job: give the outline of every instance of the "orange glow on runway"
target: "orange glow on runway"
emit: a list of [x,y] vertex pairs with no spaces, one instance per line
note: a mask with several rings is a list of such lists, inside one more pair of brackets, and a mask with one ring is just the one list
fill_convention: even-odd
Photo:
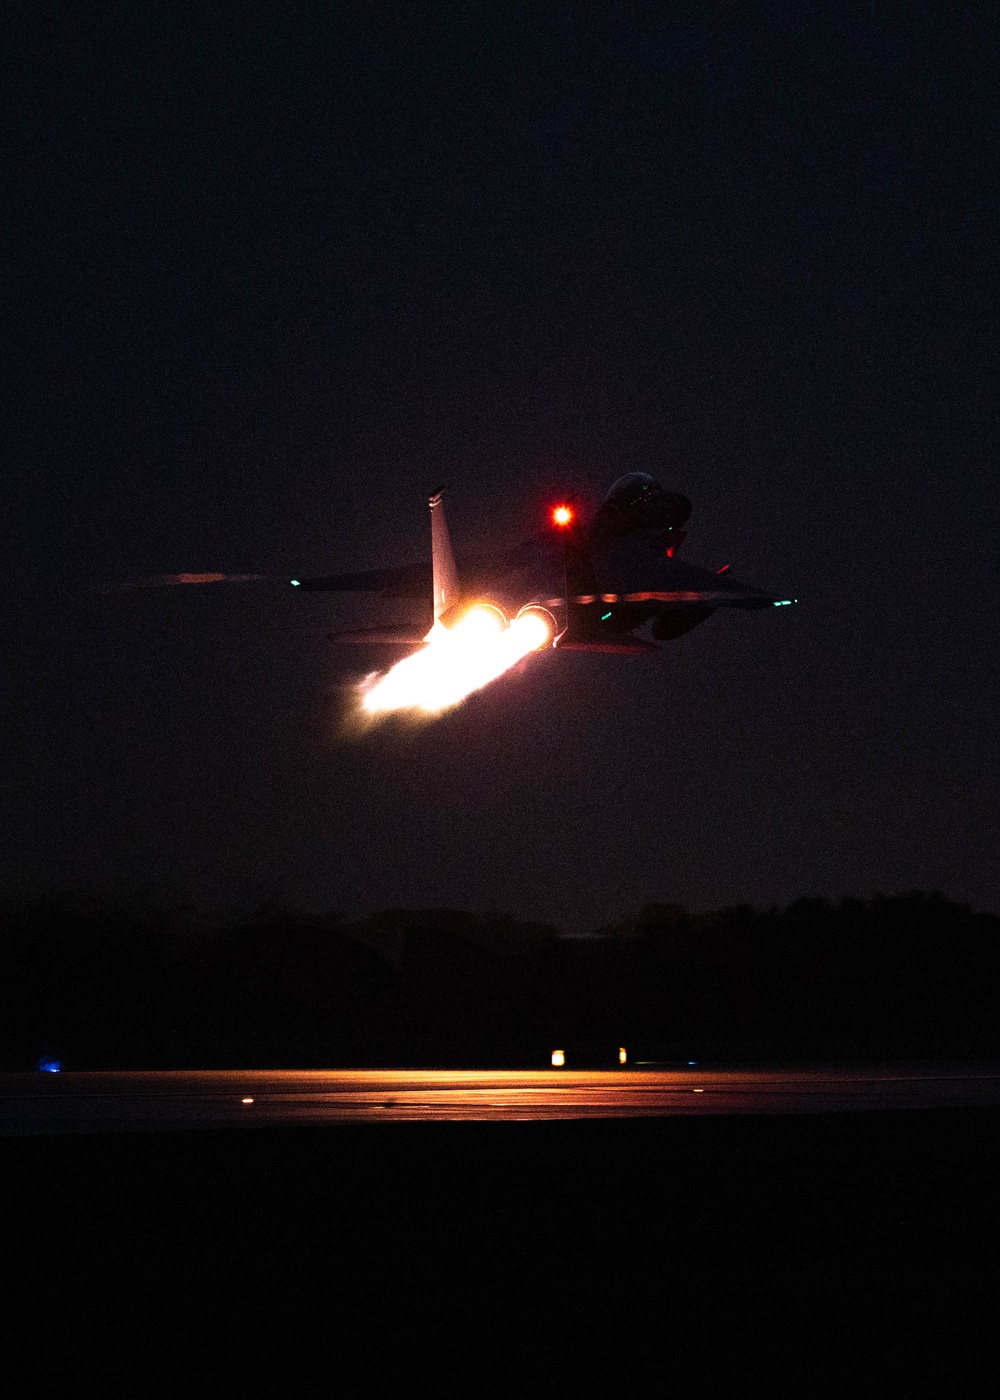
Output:
[[427,636],[424,648],[400,661],[385,674],[375,676],[363,689],[360,708],[372,717],[405,709],[433,715],[457,704],[504,673],[521,658],[545,645],[551,638],[551,628],[539,613],[523,613],[507,627],[498,608],[486,604],[474,606],[451,628],[436,622]]
[[[578,1070],[566,1065],[525,1070],[380,1070],[240,1071],[0,1073],[0,1138],[45,1133],[161,1131],[190,1127],[267,1127],[344,1122],[599,1119],[631,1119],[679,1115],[836,1113],[1000,1105],[1000,1063],[977,1061],[891,1064],[730,1068],[665,1068]],[[253,1115],[243,1114],[247,1078],[262,1092]]]

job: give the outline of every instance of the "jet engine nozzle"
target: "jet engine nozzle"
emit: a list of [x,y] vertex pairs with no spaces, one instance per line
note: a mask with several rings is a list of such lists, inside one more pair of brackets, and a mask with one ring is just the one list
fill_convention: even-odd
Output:
[[545,637],[536,644],[554,646],[560,630],[556,617],[548,607],[540,604],[527,604],[517,614],[512,625],[521,628],[533,627],[541,639],[541,628],[545,628]]
[[452,630],[458,626],[499,632],[507,629],[509,622],[506,612],[499,605],[487,600],[476,600],[455,605],[442,614],[438,622],[447,629]]

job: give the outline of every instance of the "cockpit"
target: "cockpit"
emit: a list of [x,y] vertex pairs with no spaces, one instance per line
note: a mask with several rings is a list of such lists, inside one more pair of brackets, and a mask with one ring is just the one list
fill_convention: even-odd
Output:
[[659,482],[644,472],[630,472],[615,481],[609,490],[600,509],[599,519],[603,528],[610,534],[628,533],[636,529],[652,529],[674,531],[678,538],[678,544],[683,537],[683,528],[691,514],[691,500],[679,493],[666,491]]

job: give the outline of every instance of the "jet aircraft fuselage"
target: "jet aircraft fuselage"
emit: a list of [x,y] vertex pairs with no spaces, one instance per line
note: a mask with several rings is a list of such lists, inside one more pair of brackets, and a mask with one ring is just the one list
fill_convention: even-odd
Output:
[[[625,652],[656,651],[656,643],[681,637],[722,607],[748,610],[788,605],[795,601],[738,581],[725,566],[716,572],[679,558],[692,506],[687,496],[666,490],[647,473],[630,472],[614,482],[591,521],[581,522],[572,501],[557,505],[546,528],[513,547],[489,554],[453,555],[441,491],[431,497],[431,554],[426,562],[360,572],[297,578],[287,581],[302,592],[372,592],[387,598],[420,599],[427,608],[420,624],[388,624],[329,634],[336,643],[421,647],[434,624],[449,629],[476,604],[492,606],[504,626],[527,611],[544,621],[550,645],[560,648]],[[270,581],[259,574],[183,573],[162,576],[131,587]]]

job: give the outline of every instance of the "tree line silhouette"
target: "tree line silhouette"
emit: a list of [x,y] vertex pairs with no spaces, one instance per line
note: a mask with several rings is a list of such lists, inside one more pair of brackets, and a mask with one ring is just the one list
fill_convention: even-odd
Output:
[[554,927],[445,910],[396,910],[354,923],[271,908],[215,928],[188,912],[170,914],[54,897],[5,908],[0,936],[0,1069],[30,1069],[47,1060],[69,1069],[235,1068],[420,1065],[546,1065],[553,1047],[567,1047],[571,1058],[611,1062],[621,1044],[635,1060],[817,1059],[1000,1056],[1000,919],[933,893],[894,897],[798,901],[781,910],[741,906],[698,916],[672,905],[652,905],[587,939],[562,937]]

